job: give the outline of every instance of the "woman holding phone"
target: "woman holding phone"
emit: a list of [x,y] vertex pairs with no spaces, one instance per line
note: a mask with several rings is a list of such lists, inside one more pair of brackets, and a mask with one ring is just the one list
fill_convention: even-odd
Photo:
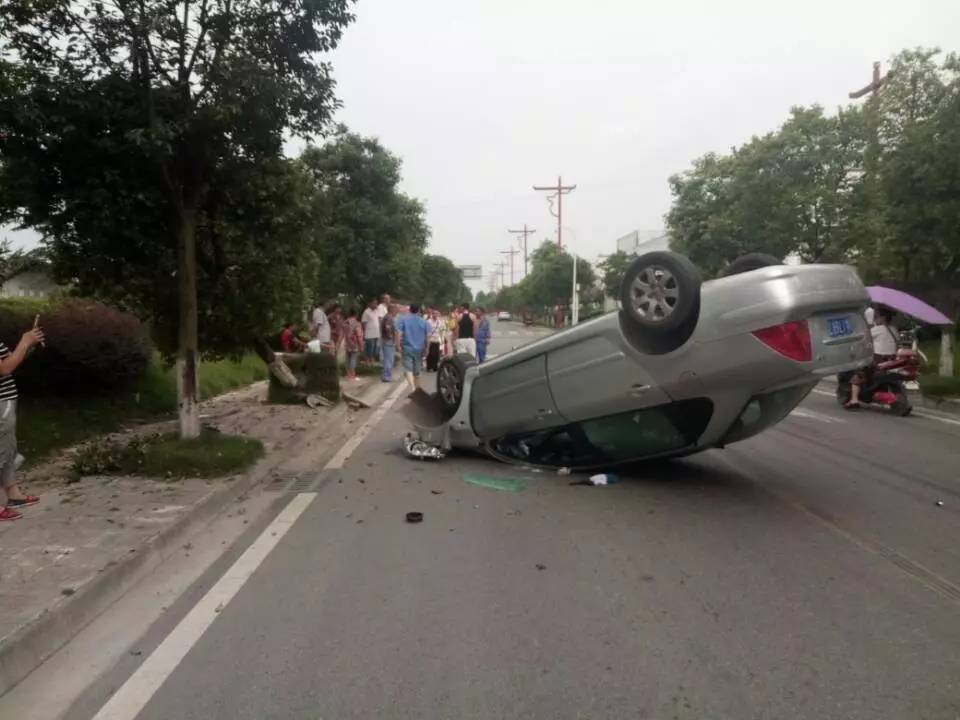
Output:
[[22,517],[18,509],[39,502],[39,497],[24,494],[16,482],[17,451],[16,428],[16,414],[18,394],[16,384],[12,375],[35,345],[44,343],[44,336],[36,321],[33,328],[24,334],[12,353],[4,343],[0,342],[0,485],[3,489],[5,502],[0,510],[0,521],[16,520]]

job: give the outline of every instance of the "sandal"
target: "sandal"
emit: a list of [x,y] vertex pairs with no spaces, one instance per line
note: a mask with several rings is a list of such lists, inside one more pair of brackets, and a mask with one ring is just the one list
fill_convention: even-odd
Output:
[[0,521],[9,521],[21,519],[23,517],[22,514],[11,508],[7,507],[3,507],[0,511]]
[[31,495],[27,495],[23,498],[17,499],[8,498],[7,508],[19,508],[33,505],[39,502],[39,497]]

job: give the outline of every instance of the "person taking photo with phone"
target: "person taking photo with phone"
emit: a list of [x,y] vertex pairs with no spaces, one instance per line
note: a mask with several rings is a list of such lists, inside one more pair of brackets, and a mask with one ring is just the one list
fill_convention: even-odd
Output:
[[24,494],[16,481],[17,457],[16,418],[18,392],[13,373],[27,357],[30,350],[35,346],[44,342],[43,329],[36,327],[25,332],[12,353],[4,343],[0,341],[0,485],[3,489],[4,503],[0,512],[0,521],[16,520],[22,517],[19,509],[36,503],[40,500],[35,496]]

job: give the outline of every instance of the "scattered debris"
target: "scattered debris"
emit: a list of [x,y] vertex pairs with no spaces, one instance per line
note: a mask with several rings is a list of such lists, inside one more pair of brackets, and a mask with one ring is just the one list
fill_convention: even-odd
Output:
[[406,521],[409,523],[418,523],[422,522],[423,518],[422,512],[417,512],[408,512],[406,515]]
[[223,602],[220,602],[217,606],[214,611],[215,613],[219,613],[223,610],[224,606]]
[[421,460],[442,460],[446,455],[440,447],[423,441],[416,437],[411,433],[407,433],[402,440],[402,445],[405,452],[410,457]]
[[310,408],[315,409],[319,407],[332,407],[336,404],[322,395],[318,394],[308,394],[305,399],[306,403]]
[[61,594],[68,597],[73,595],[77,591],[73,588],[67,587],[61,589]]
[[935,503],[937,507],[942,507],[944,506],[944,502],[940,500],[939,500]]
[[443,491],[441,490],[430,490],[431,494],[438,495],[443,494]]
[[527,481],[521,478],[500,477],[496,477],[477,474],[465,474],[463,477],[464,481],[471,484],[502,491],[515,492],[520,492],[526,489],[527,485]]
[[557,470],[557,474],[563,476],[570,475],[572,470],[568,467],[562,467]]
[[579,486],[583,485],[592,486],[603,486],[617,483],[619,479],[617,475],[609,473],[595,474],[588,479],[571,482],[570,485],[574,485]]
[[132,650],[128,653],[132,656],[133,656],[137,657],[142,656],[143,652],[139,650]]
[[541,563],[537,563],[535,567],[538,571],[542,571],[546,569],[546,565]]
[[351,406],[355,405],[359,407],[366,408],[370,408],[371,405],[358,397],[350,393],[346,392],[342,392],[342,396]]

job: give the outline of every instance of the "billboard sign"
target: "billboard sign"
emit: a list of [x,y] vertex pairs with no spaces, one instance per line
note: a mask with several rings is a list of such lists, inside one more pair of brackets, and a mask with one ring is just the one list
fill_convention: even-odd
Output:
[[463,265],[456,268],[461,271],[464,280],[473,279],[480,279],[483,277],[482,266],[478,265]]

